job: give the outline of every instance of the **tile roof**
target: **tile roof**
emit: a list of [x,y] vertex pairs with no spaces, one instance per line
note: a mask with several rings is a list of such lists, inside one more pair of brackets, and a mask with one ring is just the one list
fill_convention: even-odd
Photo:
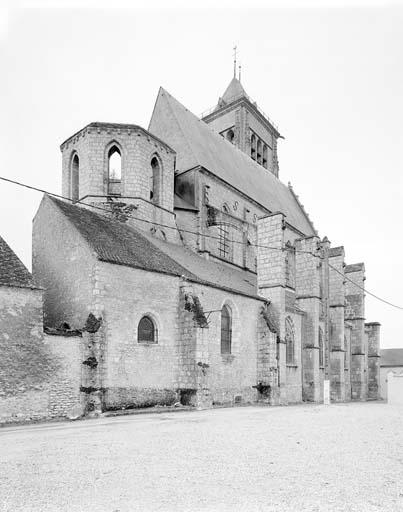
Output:
[[228,142],[203,121],[199,119],[161,87],[150,123],[149,130],[165,140],[177,151],[177,172],[183,172],[197,166],[201,166],[255,201],[271,212],[283,212],[286,216],[286,221],[307,236],[316,234],[310,222],[289,188],[280,181],[270,172],[255,162],[246,154]]
[[166,242],[154,237],[150,234],[114,220],[109,219],[86,208],[68,203],[46,195],[50,199],[79,232],[94,251],[97,257],[101,261],[177,276],[183,276],[191,281],[228,290],[237,293],[257,298],[257,281],[254,273],[215,262],[209,261],[183,246]]
[[236,98],[244,96],[247,96],[243,87],[240,81],[235,77],[233,77],[230,83],[226,89],[221,99],[228,103]]
[[380,362],[380,366],[386,367],[401,366],[403,367],[403,348],[398,348],[394,349],[381,349],[380,352],[381,357]]
[[24,265],[1,236],[0,237],[0,285],[14,286],[18,287],[37,288],[30,273]]

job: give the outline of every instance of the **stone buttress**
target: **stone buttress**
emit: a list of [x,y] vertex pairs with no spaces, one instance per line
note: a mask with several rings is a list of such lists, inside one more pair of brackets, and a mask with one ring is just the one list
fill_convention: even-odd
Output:
[[303,400],[315,402],[319,402],[321,395],[321,378],[319,366],[319,325],[321,309],[320,282],[320,262],[318,249],[320,240],[317,236],[296,240],[295,244],[296,250],[296,299],[299,307],[306,313],[303,324],[302,341],[303,383]]
[[381,324],[377,322],[365,323],[365,330],[368,347],[368,376],[367,380],[368,384],[367,397],[370,400],[376,400],[380,398],[380,328]]

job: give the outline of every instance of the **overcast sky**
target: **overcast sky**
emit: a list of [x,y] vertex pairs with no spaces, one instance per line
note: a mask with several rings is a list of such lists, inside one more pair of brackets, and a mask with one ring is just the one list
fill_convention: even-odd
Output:
[[[232,77],[232,46],[237,43],[242,65],[242,82],[247,92],[278,125],[285,139],[279,142],[280,178],[284,183],[291,182],[322,237],[327,235],[333,246],[344,245],[347,263],[365,262],[368,290],[402,307],[403,243],[402,239],[403,169],[402,159],[403,141],[403,10],[400,6],[372,7],[345,8],[229,9],[103,9],[27,9],[10,12],[7,25],[3,20],[0,53],[2,76],[0,87],[2,119],[0,136],[2,155],[1,175],[57,193],[61,192],[61,164],[60,143],[89,122],[98,121],[135,123],[147,127],[159,86],[163,86],[197,116],[215,104]],[[0,232],[26,265],[31,269],[31,224],[42,194],[0,182],[1,200]],[[403,347],[402,312],[367,296],[366,320],[382,322],[382,348]]]

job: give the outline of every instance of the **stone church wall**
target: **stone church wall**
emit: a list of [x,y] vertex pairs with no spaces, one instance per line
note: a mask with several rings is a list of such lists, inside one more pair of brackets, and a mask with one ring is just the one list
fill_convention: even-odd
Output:
[[[215,288],[193,284],[193,289],[199,299],[203,309],[208,315],[209,327],[202,330],[203,339],[199,340],[203,349],[196,350],[196,358],[206,356],[201,362],[209,365],[206,371],[206,384],[213,404],[233,403],[237,401],[244,402],[254,402],[258,399],[257,390],[252,387],[258,384],[257,367],[258,356],[257,354],[258,324],[263,302],[255,299],[246,297]],[[224,304],[230,307],[232,318],[232,333],[231,354],[221,354],[221,310]]]
[[44,289],[44,326],[57,327],[63,322],[68,322],[71,328],[78,329],[84,326],[88,314],[92,311],[93,293],[93,285],[95,281],[95,258],[79,234],[46,196],[33,222],[33,275],[35,279]]
[[[179,287],[179,279],[165,274],[151,273],[142,270],[100,262],[98,267],[96,288],[97,294],[94,310],[96,315],[102,316],[105,336],[105,349],[102,385],[105,389],[104,401],[106,408],[137,407],[153,405],[167,405],[176,402],[178,333],[177,314]],[[158,329],[158,343],[139,343],[137,339],[137,329],[140,318],[145,315],[151,316]]]
[[0,320],[1,332],[0,355],[0,423],[9,423],[78,416],[82,413],[79,389],[81,372],[80,363],[80,348],[81,338],[43,335],[42,316],[42,291],[10,287],[0,287]]

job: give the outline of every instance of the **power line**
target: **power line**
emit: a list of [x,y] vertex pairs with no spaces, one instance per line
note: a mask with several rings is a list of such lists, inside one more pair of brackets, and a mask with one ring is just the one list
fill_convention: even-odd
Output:
[[[67,197],[42,189],[0,176],[0,180],[11,183],[15,185],[56,197],[70,202],[73,204],[82,204]],[[258,244],[247,243],[240,241],[233,240],[231,242],[258,248],[264,248],[272,250],[287,251],[287,250],[311,255],[318,258],[323,259],[323,256],[314,253],[310,251],[305,251],[292,248],[282,247],[274,247]],[[171,226],[143,219],[131,215],[133,219],[150,224],[187,233],[210,238],[220,240],[220,237]],[[365,288],[359,285],[338,270],[329,263],[329,267],[331,268],[342,277],[350,282],[367,294],[386,304],[398,309],[403,310],[403,307],[394,304],[384,299],[369,291]],[[91,204],[84,204],[86,206],[111,214],[110,210]]]
[[356,283],[351,279],[330,264],[329,265],[330,269],[331,268],[341,276],[353,284],[358,288],[365,292],[367,294],[379,300],[380,301],[398,309],[403,310],[403,307],[394,304],[390,302],[385,300],[369,291],[365,288]]
[[[217,236],[184,229],[148,220],[131,215],[131,218],[138,221],[173,230],[205,237],[220,240],[220,237]],[[0,180],[1,180],[26,188],[59,198],[70,202],[76,205],[78,204],[83,205],[79,201],[75,201],[67,197],[32,186],[6,178],[0,176]],[[280,251],[293,250],[297,252],[308,254],[318,257],[320,256],[308,251],[298,250],[285,247],[275,247],[247,242],[232,240],[233,243],[259,248],[263,248]],[[83,204],[86,206],[111,214],[111,210],[91,204]],[[112,201],[111,204],[115,204]]]

